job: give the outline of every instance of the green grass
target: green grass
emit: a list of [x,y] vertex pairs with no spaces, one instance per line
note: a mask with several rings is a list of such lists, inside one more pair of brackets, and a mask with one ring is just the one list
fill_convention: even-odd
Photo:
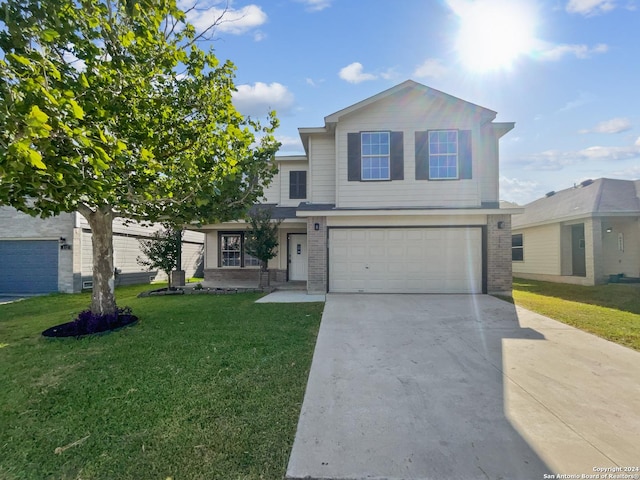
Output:
[[600,285],[592,287],[521,279],[515,278],[513,284],[513,297],[516,304],[520,306],[612,341],[640,351],[640,286],[636,285],[614,284]]
[[91,301],[88,294],[46,296],[0,306],[0,476],[3,480],[24,479],[237,479],[283,479],[294,435],[322,310],[322,304],[254,304],[261,294],[195,295],[135,298],[148,285],[117,289],[118,304],[131,306],[140,319],[138,324],[116,332],[80,339],[46,339],[39,334],[46,328],[70,320]]

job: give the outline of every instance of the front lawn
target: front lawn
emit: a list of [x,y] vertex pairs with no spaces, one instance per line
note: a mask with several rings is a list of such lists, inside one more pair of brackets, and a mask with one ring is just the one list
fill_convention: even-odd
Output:
[[149,285],[117,288],[118,306],[131,306],[140,319],[138,324],[113,333],[80,339],[44,339],[39,333],[48,327],[70,320],[91,301],[88,294],[40,297],[0,306],[0,478],[4,480],[23,479],[258,479],[283,479],[295,432],[322,309],[322,304],[254,304],[261,294],[194,295],[135,298]]
[[513,296],[515,304],[612,341],[640,351],[640,286],[631,284],[616,284],[600,285],[592,287],[521,279],[516,278],[513,282]]

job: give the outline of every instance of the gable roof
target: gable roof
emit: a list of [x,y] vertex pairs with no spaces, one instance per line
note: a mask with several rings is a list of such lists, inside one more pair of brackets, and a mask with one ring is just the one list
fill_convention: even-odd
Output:
[[640,215],[640,180],[621,180],[601,178],[594,181],[588,180],[576,186],[557,192],[550,192],[544,197],[525,205],[523,214],[514,216],[512,220],[512,229],[551,223],[586,217],[620,215]]
[[[395,95],[403,95],[414,92],[420,95],[431,98],[452,107],[452,111],[471,110],[482,119],[482,123],[492,122],[497,117],[497,112],[461,99],[411,80],[406,81],[329,115],[324,117],[324,127],[302,127],[298,129],[305,151],[308,155],[308,139],[310,135],[315,134],[330,133],[335,131],[335,126],[341,118],[354,113],[373,104],[384,100]],[[514,127],[514,122],[494,123],[494,129],[498,132],[498,136],[502,136]]]
[[495,119],[497,112],[487,109],[432,88],[411,80],[406,81],[393,87],[325,117],[325,126],[339,122],[340,118],[394,95],[408,91],[415,91],[423,95],[434,97],[449,103],[454,103],[467,108],[474,110],[482,116],[488,121]]

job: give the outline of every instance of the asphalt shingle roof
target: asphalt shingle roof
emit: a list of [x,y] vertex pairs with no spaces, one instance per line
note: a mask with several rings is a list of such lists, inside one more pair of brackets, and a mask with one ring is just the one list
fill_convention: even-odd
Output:
[[636,215],[640,214],[640,180],[621,180],[601,178],[590,183],[586,181],[579,185],[552,194],[534,201],[524,206],[524,214],[514,215],[512,219],[512,227],[516,228],[554,221],[559,221],[574,218],[612,214],[625,214]]

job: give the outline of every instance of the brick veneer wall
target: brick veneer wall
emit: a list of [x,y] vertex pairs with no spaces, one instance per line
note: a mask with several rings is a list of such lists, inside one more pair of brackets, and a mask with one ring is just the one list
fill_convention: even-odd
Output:
[[[250,268],[218,268],[214,269],[204,269],[204,279],[206,282],[210,282],[222,285],[226,284],[232,286],[233,282],[253,282],[258,283],[258,269]],[[270,277],[270,281],[278,282],[282,283],[286,282],[286,270],[283,270],[270,268],[269,271]]]
[[[511,295],[512,291],[512,264],[511,241],[511,215],[507,214],[501,214],[497,215],[488,215],[487,222],[487,293],[492,294],[498,294]],[[498,222],[503,222],[503,228],[498,228]]]
[[[307,289],[309,294],[322,294],[327,292],[327,232],[326,217],[308,217],[307,222],[307,238],[308,260],[308,270]],[[315,230],[314,225],[319,223],[319,230]]]

